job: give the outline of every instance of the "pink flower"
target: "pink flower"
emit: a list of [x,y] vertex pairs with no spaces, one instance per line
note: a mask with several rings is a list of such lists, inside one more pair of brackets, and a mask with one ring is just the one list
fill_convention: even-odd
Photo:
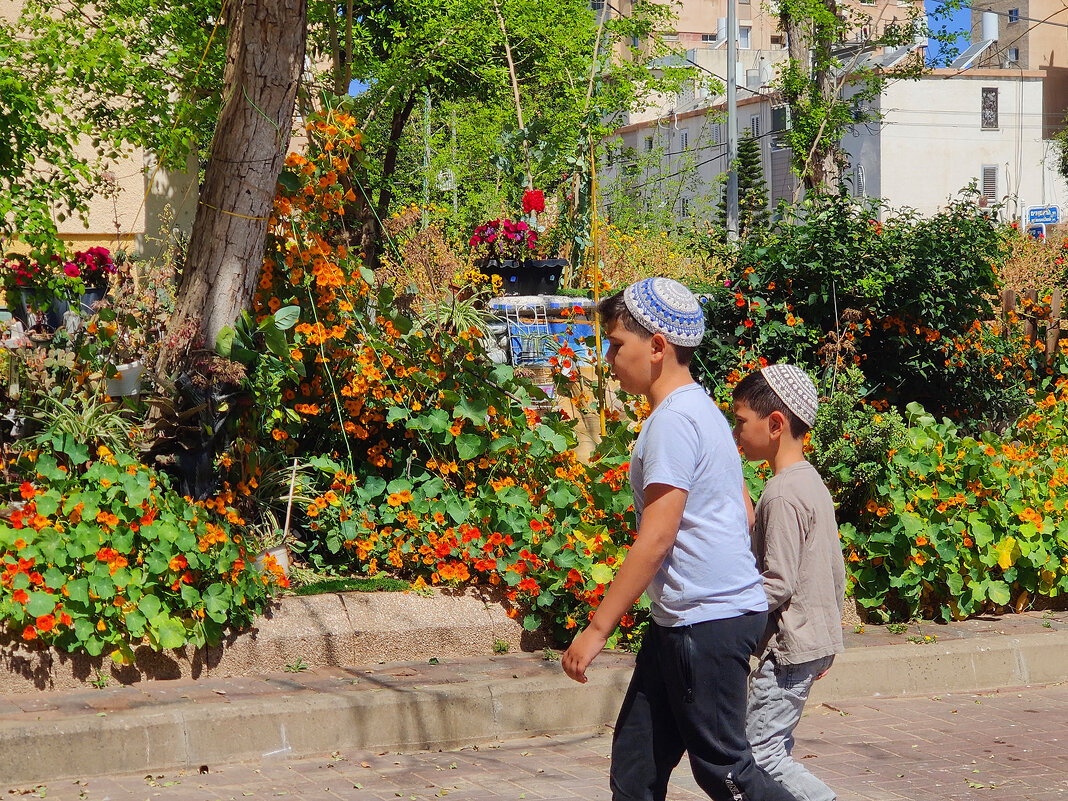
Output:
[[725,279],[723,282],[723,286],[726,287],[730,287],[731,283],[730,279]]

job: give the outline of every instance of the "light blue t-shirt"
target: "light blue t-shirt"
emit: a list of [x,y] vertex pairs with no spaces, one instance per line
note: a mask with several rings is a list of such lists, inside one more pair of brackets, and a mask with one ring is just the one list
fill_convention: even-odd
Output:
[[725,416],[699,384],[693,383],[675,390],[656,408],[644,424],[633,448],[629,474],[639,526],[644,503],[644,491],[650,484],[664,484],[688,491],[677,539],[646,591],[652,603],[651,617],[658,624],[671,627],[739,616],[744,613],[765,611],[768,604],[750,544],[748,519],[742,493],[743,479],[741,461]]

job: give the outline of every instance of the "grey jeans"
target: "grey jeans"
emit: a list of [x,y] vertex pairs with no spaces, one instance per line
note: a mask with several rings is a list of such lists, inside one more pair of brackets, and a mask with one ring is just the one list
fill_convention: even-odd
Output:
[[833,661],[833,655],[804,663],[778,665],[768,652],[750,678],[746,722],[746,732],[757,765],[778,781],[800,801],[834,801],[836,794],[793,758],[790,753],[794,744],[793,731],[799,721],[812,684],[818,676],[829,668]]

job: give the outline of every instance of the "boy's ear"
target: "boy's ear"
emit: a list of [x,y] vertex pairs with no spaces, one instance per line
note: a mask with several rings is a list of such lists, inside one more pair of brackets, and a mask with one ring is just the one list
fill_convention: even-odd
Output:
[[785,416],[782,412],[775,410],[770,413],[768,417],[768,428],[769,434],[772,439],[778,439],[788,428],[789,423]]
[[654,360],[662,360],[666,355],[668,343],[663,334],[655,333],[650,340],[651,346],[651,352]]

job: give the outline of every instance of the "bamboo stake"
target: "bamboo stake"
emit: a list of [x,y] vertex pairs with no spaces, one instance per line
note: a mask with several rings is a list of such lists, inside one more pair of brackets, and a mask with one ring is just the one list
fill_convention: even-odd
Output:
[[294,457],[288,496],[285,522],[283,536],[284,540],[288,538],[290,527],[293,498],[295,486],[295,482],[298,465],[298,458]]
[[1052,292],[1049,318],[1046,333],[1046,354],[1047,364],[1052,364],[1057,352],[1060,338],[1060,329],[1062,306],[1062,292],[1059,288]]
[[591,135],[590,142],[591,185],[590,193],[591,211],[591,231],[593,267],[592,274],[594,297],[594,322],[600,432],[602,437],[606,436],[605,398],[606,394],[604,380],[602,360],[602,344],[601,331],[597,309],[600,298],[600,277],[598,239],[598,217],[596,187],[597,183],[594,146]]
[[1031,307],[1026,312],[1024,327],[1024,332],[1028,345],[1033,347],[1037,339],[1037,320],[1035,314],[1035,309],[1038,295],[1037,290],[1024,290],[1023,297],[1031,301]]

